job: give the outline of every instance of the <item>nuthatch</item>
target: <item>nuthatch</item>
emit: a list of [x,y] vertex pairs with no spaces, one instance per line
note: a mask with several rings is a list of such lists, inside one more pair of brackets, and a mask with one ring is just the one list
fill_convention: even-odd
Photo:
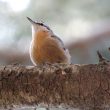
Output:
[[39,65],[49,63],[49,64],[58,63],[65,63],[69,64],[71,63],[70,59],[71,59],[68,49],[65,48],[63,43],[60,38],[57,37],[49,27],[42,23],[36,22],[32,20],[28,17],[27,16],[28,20],[32,23],[32,39],[30,49],[30,56],[32,61],[34,65]]

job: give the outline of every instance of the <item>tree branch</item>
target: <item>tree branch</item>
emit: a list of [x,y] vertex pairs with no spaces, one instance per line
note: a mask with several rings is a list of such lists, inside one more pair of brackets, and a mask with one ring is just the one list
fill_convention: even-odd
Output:
[[32,67],[18,66],[14,65],[4,66],[0,66],[0,106],[2,107],[6,105],[16,104],[14,105],[25,104],[32,105],[42,103],[49,104],[58,105],[62,103],[69,106],[81,108],[103,108],[108,105],[109,107],[110,103],[110,79],[109,81],[110,75],[110,65],[99,64],[81,65],[67,65],[61,64],[63,65],[59,65],[55,64],[57,65],[48,65],[40,67],[41,66]]

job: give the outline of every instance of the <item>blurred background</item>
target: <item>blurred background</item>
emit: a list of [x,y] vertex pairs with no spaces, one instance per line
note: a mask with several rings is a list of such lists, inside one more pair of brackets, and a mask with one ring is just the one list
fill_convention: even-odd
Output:
[[65,44],[67,48],[69,48],[71,56],[72,56],[72,63],[79,64],[83,64],[98,63],[98,59],[96,51],[99,50],[102,54],[106,58],[110,59],[110,52],[108,51],[108,47],[110,47],[110,0],[0,0],[0,65],[5,65],[15,63],[23,64],[24,65],[32,65],[32,64],[29,57],[29,49],[31,38],[31,25],[27,19],[26,18],[27,16],[33,19],[33,20],[42,21],[46,24],[62,39]]

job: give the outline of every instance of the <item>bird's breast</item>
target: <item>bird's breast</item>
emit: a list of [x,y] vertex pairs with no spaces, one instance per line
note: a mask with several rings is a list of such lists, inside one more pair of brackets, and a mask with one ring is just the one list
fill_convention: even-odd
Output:
[[57,42],[53,39],[48,37],[44,38],[39,38],[38,36],[38,38],[32,41],[31,46],[31,58],[35,65],[36,64],[42,64],[47,62],[52,63],[65,63],[67,60],[67,56],[66,56],[64,51],[63,48],[60,47],[58,42]]

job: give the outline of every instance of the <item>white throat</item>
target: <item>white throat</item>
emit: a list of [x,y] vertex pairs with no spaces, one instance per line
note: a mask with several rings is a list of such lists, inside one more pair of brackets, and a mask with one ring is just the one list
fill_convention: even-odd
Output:
[[37,25],[32,25],[32,38],[34,38],[35,34],[39,31],[43,30],[47,31],[51,34],[54,33],[50,30],[49,30],[45,27]]

